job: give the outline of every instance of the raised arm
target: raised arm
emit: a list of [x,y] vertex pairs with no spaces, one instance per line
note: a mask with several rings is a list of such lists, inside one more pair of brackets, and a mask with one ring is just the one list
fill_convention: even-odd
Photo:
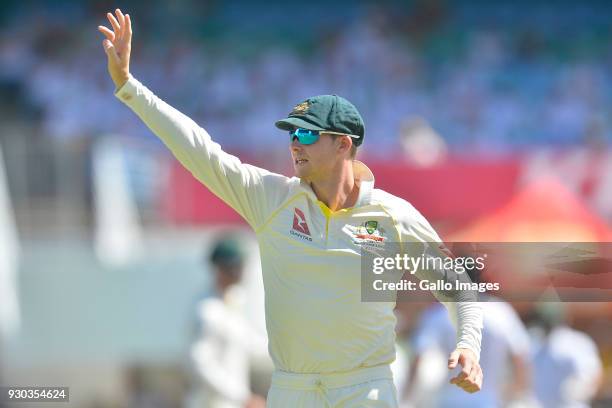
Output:
[[218,143],[213,142],[209,134],[192,120],[162,100],[133,77],[129,72],[132,32],[131,17],[117,9],[114,16],[110,13],[106,14],[113,30],[99,25],[98,30],[106,37],[103,42],[104,49],[107,55],[109,73],[116,86],[115,95],[139,116],[142,121],[161,139],[183,166],[216,195],[233,208],[255,229],[264,223],[269,215],[278,207],[289,193],[292,183],[292,179],[241,162],[238,158],[223,151]]

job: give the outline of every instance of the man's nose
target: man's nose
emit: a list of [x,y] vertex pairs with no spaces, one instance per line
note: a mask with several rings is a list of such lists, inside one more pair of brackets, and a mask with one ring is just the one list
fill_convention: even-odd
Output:
[[293,137],[291,144],[291,150],[296,152],[303,148],[302,144],[299,142],[297,137]]

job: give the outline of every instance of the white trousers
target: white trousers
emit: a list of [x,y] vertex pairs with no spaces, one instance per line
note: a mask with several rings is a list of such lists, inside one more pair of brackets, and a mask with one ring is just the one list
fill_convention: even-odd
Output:
[[304,374],[290,373],[276,370],[273,374],[271,387],[268,393],[267,408],[381,408],[398,408],[396,391],[391,371],[388,365],[360,369],[348,372],[328,374]]

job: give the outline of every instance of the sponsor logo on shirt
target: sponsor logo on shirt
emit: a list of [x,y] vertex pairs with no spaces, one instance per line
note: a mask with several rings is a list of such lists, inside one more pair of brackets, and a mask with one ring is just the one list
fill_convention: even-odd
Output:
[[309,229],[304,213],[298,208],[294,208],[294,212],[293,225],[292,229],[290,230],[290,234],[301,238],[310,241],[312,241],[311,235]]

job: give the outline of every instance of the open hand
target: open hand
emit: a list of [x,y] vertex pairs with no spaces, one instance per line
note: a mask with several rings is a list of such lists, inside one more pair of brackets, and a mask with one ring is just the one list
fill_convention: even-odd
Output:
[[128,80],[129,76],[129,67],[131,48],[132,28],[129,14],[123,14],[120,9],[115,9],[116,18],[111,12],[107,13],[107,17],[112,27],[112,31],[108,28],[104,26],[98,26],[98,30],[106,37],[103,42],[103,46],[108,58],[108,71],[118,90]]

